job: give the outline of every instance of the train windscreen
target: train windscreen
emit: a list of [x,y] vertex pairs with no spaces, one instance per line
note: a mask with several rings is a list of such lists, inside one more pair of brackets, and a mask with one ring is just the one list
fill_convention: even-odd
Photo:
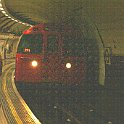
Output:
[[25,34],[27,35],[23,35],[20,40],[20,44],[19,42],[17,53],[18,53],[31,54],[29,53],[34,54],[40,54],[42,51],[42,44],[43,40],[42,39],[42,35],[40,34]]
[[47,52],[50,53],[54,53],[58,51],[58,39],[57,41],[58,37],[55,35],[49,35],[47,38]]
[[63,43],[64,55],[69,56],[80,56],[84,55],[84,44],[82,40],[83,39],[71,37],[64,37]]

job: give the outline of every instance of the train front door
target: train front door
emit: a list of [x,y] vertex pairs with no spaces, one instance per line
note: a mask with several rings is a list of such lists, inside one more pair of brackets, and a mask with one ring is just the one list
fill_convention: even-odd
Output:
[[46,43],[46,47],[44,57],[44,80],[47,82],[55,82],[57,81],[58,83],[58,78],[59,80],[61,66],[60,65],[60,55],[61,57],[60,52],[60,36],[55,34],[49,34],[48,36],[47,34]]

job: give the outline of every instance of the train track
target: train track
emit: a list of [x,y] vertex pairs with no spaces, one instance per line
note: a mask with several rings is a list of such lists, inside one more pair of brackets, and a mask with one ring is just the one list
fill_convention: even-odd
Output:
[[[112,124],[112,122],[106,115],[104,116],[96,107],[93,103],[94,102],[98,102],[91,99],[90,96],[82,96],[82,98],[76,94],[75,96],[71,97],[71,94],[64,94],[62,97],[59,92],[55,92],[55,94],[51,93],[53,92],[47,92],[49,93],[42,91],[43,92],[34,91],[32,95],[30,90],[26,97],[26,93],[22,93],[24,99],[38,119],[44,124]],[[31,96],[33,97],[30,97]]]

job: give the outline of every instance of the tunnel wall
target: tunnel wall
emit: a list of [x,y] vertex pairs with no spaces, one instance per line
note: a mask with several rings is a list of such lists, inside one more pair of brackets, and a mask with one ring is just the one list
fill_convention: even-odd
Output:
[[[102,36],[101,38],[100,33],[96,25],[88,18],[86,14],[82,12],[81,14],[80,12],[74,15],[78,15],[74,17],[73,22],[71,22],[74,28],[78,29],[79,31],[80,29],[81,37],[84,39],[86,39],[86,44],[85,42],[86,48],[88,48],[87,52],[89,52],[88,54],[88,58],[90,59],[87,60],[89,68],[94,70],[94,71],[95,72],[91,71],[89,77],[95,76],[95,77],[97,81],[100,85],[104,85],[105,83],[105,69],[104,52],[104,44],[102,40]],[[92,76],[92,72],[94,73]]]

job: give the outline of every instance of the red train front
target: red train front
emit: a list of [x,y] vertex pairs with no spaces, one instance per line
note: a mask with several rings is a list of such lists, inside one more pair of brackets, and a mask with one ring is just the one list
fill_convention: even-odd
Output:
[[42,84],[42,82],[47,83],[57,83],[72,84],[76,84],[83,83],[86,79],[86,74],[85,70],[86,70],[84,54],[84,46],[81,39],[78,37],[74,31],[69,32],[70,29],[64,31],[60,31],[49,29],[44,25],[40,24],[30,28],[24,32],[20,39],[19,44],[17,49],[16,60],[15,80],[18,84],[18,82],[32,83],[36,83],[38,82]]

